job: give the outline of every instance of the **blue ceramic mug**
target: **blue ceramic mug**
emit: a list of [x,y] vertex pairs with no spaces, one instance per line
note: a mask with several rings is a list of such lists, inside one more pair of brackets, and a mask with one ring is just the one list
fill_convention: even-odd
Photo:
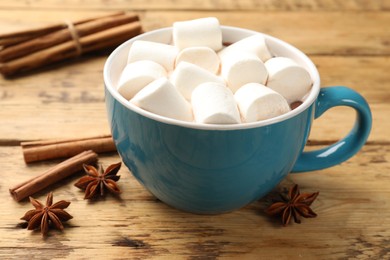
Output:
[[[370,109],[363,97],[353,90],[345,87],[334,87],[320,88],[320,79],[316,67],[308,57],[296,48],[274,37],[264,35],[270,51],[277,56],[290,57],[308,70],[313,80],[313,86],[304,103],[292,111],[280,116],[264,121],[235,125],[207,125],[180,121],[156,115],[132,105],[117,92],[116,85],[120,74],[126,63],[128,50],[135,40],[146,40],[167,43],[171,43],[172,31],[171,27],[145,33],[122,44],[109,56],[104,68],[104,76],[107,112],[113,138],[122,160],[139,182],[160,200],[176,208],[193,213],[212,214],[227,212],[240,208],[262,197],[275,187],[290,172],[301,172],[322,169],[341,163],[357,153],[367,140],[371,127],[372,121]],[[333,106],[349,106],[356,110],[357,114],[355,125],[348,135],[336,143],[320,150],[308,152],[303,152],[313,120]],[[234,42],[258,32],[232,27],[222,26],[224,42]]]

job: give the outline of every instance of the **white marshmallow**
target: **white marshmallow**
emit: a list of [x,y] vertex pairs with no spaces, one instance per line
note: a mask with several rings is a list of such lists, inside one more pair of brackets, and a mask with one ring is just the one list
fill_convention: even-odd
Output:
[[171,81],[182,95],[188,100],[191,100],[192,91],[200,84],[207,82],[216,82],[224,84],[223,79],[208,71],[200,67],[190,63],[182,61],[177,67],[172,74],[170,78]]
[[202,84],[195,88],[192,94],[191,101],[195,120],[197,123],[212,124],[235,124],[240,123],[240,117],[236,102],[235,102],[233,94],[229,88],[224,85],[219,83],[208,82]]
[[229,87],[234,92],[238,90],[242,86],[248,83],[256,83],[265,84],[268,74],[263,62],[255,55],[251,53],[241,51],[232,51],[221,56],[221,74],[226,81]]
[[307,70],[300,66],[293,60],[289,58],[283,57],[277,57],[268,60],[265,64],[268,71],[269,75],[267,86],[279,93],[287,99],[288,103],[301,100],[308,93],[310,89],[312,84],[312,80]]
[[253,35],[248,37],[234,43],[228,46],[219,52],[219,55],[223,55],[228,53],[232,51],[244,51],[252,53],[256,55],[264,62],[271,58],[272,56],[266,44],[264,35],[259,34],[255,34]]
[[155,62],[147,60],[143,60],[127,64],[121,74],[117,88],[119,93],[128,100],[132,98],[135,94],[148,84],[158,78],[167,76],[166,70],[159,64]]
[[179,63],[184,61],[190,63],[194,64],[207,70],[215,74],[219,71],[220,61],[218,56],[215,51],[208,47],[191,47],[183,49],[176,58],[176,65],[177,67]]
[[214,17],[209,17],[207,18],[202,18],[188,21],[176,22],[173,23],[173,41],[175,46],[181,50],[188,47],[203,46],[209,47],[216,51],[220,50],[222,47],[222,33],[218,19]]
[[170,71],[174,69],[175,60],[178,53],[178,49],[174,46],[171,45],[154,42],[140,40],[136,40],[131,46],[128,56],[128,63],[130,63],[141,60],[150,60],[160,64],[168,71]]
[[187,121],[192,121],[192,113],[190,104],[186,101],[182,95],[177,91],[170,81],[166,78],[161,78],[152,82],[146,86],[135,95],[130,101],[130,102],[139,107],[150,112],[163,116],[175,119]]
[[244,121],[248,123],[257,121],[264,120],[275,117],[281,115],[290,111],[290,108],[287,102],[283,96],[269,88],[263,85],[256,83],[248,83],[237,90],[234,96],[239,108],[242,117]]

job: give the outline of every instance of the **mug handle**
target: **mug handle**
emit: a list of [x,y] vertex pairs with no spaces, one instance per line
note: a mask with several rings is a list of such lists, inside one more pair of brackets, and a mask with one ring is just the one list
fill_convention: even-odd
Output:
[[369,135],[372,124],[372,118],[369,106],[365,99],[357,92],[349,88],[341,86],[335,86],[321,89],[315,105],[315,112],[314,119],[320,117],[324,112],[333,107],[338,106],[346,106],[351,107],[356,110],[357,114],[354,126],[347,136],[340,140],[336,143],[322,149],[308,152],[302,152],[298,158],[293,168],[292,172],[303,172],[324,169],[338,164],[345,161],[357,153],[365,143]]

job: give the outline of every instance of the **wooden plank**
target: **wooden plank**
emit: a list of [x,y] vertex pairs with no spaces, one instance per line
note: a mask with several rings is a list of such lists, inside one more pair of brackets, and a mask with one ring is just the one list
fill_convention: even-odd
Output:
[[[390,127],[387,123],[390,110],[389,102],[390,98],[390,86],[388,83],[390,79],[390,74],[386,71],[390,71],[390,59],[387,57],[380,57],[376,58],[370,57],[339,57],[317,56],[310,56],[320,71],[322,86],[347,86],[359,92],[367,101],[372,109],[373,121],[373,125],[369,141],[380,142],[385,141],[389,141],[388,127]],[[338,107],[330,110],[314,122],[310,137],[311,141],[324,141],[329,142],[337,140],[346,135],[352,128],[355,118],[355,112],[352,108]]]
[[[390,12],[269,12],[255,11],[251,12],[235,11],[230,12],[212,11],[206,13],[199,11],[148,11],[146,12],[139,12],[143,26],[146,31],[169,26],[175,21],[192,19],[207,16],[214,16],[220,19],[221,24],[246,28],[266,33],[282,39],[294,45],[309,54],[342,55],[390,55],[390,32],[387,25],[390,24]],[[24,29],[29,26],[37,26],[67,19],[74,20],[99,15],[103,12],[91,11],[58,11],[32,10],[0,10],[0,27],[4,32],[9,32],[19,28]]]
[[91,57],[82,59],[67,66],[38,73],[12,80],[0,80],[1,103],[0,116],[2,123],[0,134],[1,138],[7,140],[54,138],[70,138],[82,136],[92,136],[110,133],[104,105],[104,90],[102,78],[102,69],[105,58],[101,57]]
[[[8,195],[8,188],[52,166],[55,162],[40,163],[29,166],[24,164],[20,150],[16,147],[2,147],[0,163],[4,172],[13,173],[4,175],[0,189],[3,199],[0,205],[0,255],[5,258],[27,258],[32,255],[42,258],[84,258],[89,255],[97,255],[101,258],[112,258],[169,259],[173,257],[195,259],[235,258],[240,257],[251,259],[259,257],[285,259],[324,259],[368,257],[378,259],[385,259],[389,254],[388,239],[390,235],[390,206],[387,202],[390,192],[390,176],[385,173],[390,171],[390,145],[368,145],[353,158],[340,166],[311,173],[290,175],[279,187],[287,187],[295,183],[299,184],[303,192],[321,191],[318,200],[314,202],[312,208],[319,216],[314,219],[303,219],[302,225],[292,224],[287,227],[282,227],[279,222],[266,216],[263,211],[269,203],[267,198],[232,213],[212,216],[195,215],[176,210],[158,201],[143,188],[129,173],[124,166],[120,171],[121,179],[119,183],[123,192],[119,201],[109,195],[105,199],[90,203],[82,199],[83,195],[73,184],[80,176],[73,177],[34,196],[43,201],[46,193],[53,190],[55,195],[54,200],[66,199],[72,202],[67,211],[75,217],[67,224],[64,232],[50,231],[48,239],[42,240],[39,232],[32,232],[18,227],[19,219],[32,206],[27,202],[17,203]],[[120,158],[116,155],[100,156],[100,161],[105,165],[117,162]]]
[[315,64],[319,71],[321,79],[321,84],[323,87],[332,86],[347,86],[359,92],[361,95],[365,97],[370,104],[377,103],[387,103],[390,98],[390,80],[390,57],[364,57],[342,56],[332,56],[334,57],[325,56],[309,55]]
[[[1,120],[0,135],[3,143],[14,141],[56,138],[68,138],[108,134],[109,131],[104,102],[104,89],[102,79],[102,72],[105,56],[89,56],[78,61],[70,62],[69,65],[11,80],[0,79],[0,116]],[[362,94],[371,105],[374,116],[374,124],[370,141],[389,141],[388,131],[390,123],[387,119],[390,111],[388,84],[385,82],[390,82],[390,74],[385,72],[390,70],[389,57],[347,57],[311,56],[319,68],[324,86],[339,84],[349,86]],[[355,114],[352,109],[344,108],[334,108],[315,122],[311,136],[312,140],[328,141],[337,140],[351,129]]]
[[300,10],[323,11],[359,11],[390,10],[390,4],[388,0],[378,1],[369,1],[347,0],[343,1],[325,0],[269,0],[265,1],[243,0],[238,1],[234,0],[221,0],[217,1],[207,0],[185,1],[163,0],[151,0],[147,1],[139,0],[124,1],[116,0],[109,1],[99,0],[88,0],[82,1],[74,0],[52,1],[31,1],[27,2],[22,0],[15,0],[11,1],[4,1],[0,3],[0,8],[15,8],[58,9],[65,10],[76,9],[74,10],[87,9],[116,10],[121,9],[146,10],[200,10],[204,11],[211,10],[249,10],[272,11],[296,11]]
[[171,25],[175,21],[191,19],[207,16],[215,16],[220,20],[221,24],[245,28],[269,34],[291,43],[308,54],[345,55],[390,55],[390,32],[387,27],[390,22],[390,13],[386,12],[369,12],[365,13],[355,12],[279,12],[275,13],[253,12],[208,12],[207,14],[198,12],[167,12],[146,12],[143,17],[143,21],[144,27],[147,31],[153,29]]

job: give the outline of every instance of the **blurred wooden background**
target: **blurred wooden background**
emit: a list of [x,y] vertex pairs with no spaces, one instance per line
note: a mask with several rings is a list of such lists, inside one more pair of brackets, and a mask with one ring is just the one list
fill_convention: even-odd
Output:
[[[116,11],[130,11],[139,14],[145,31],[169,26],[175,21],[210,16],[216,16],[222,24],[247,28],[273,35],[298,47],[312,58],[321,73],[322,86],[345,85],[357,90],[368,100],[373,113],[373,128],[367,145],[354,157],[341,165],[325,170],[289,176],[280,186],[287,186],[297,182],[303,191],[320,191],[319,199],[312,206],[318,217],[314,219],[304,219],[302,225],[294,224],[283,227],[262,212],[269,202],[264,199],[232,213],[215,216],[201,216],[180,212],[158,201],[139,185],[126,168],[122,168],[120,186],[123,191],[120,201],[110,196],[93,204],[83,200],[83,194],[72,185],[80,175],[66,180],[34,196],[43,201],[46,193],[53,190],[55,195],[54,200],[66,199],[72,201],[68,211],[74,216],[63,233],[52,230],[44,241],[38,233],[19,228],[20,218],[31,207],[28,202],[16,203],[9,194],[8,189],[18,183],[44,171],[59,161],[54,161],[25,165],[19,145],[20,141],[57,138],[70,138],[108,134],[109,130],[105,112],[102,70],[108,53],[91,54],[77,60],[66,62],[12,80],[0,78],[0,164],[2,168],[0,215],[0,258],[37,259],[69,258],[144,259],[356,259],[390,259],[390,135],[390,102],[390,1],[328,0],[242,0],[200,0],[186,1],[164,0],[109,0],[15,0],[0,2],[0,32],[8,32],[35,27],[65,20],[75,20]],[[346,108],[334,108],[316,121],[310,137],[310,150],[338,140],[349,131],[353,124],[355,112]],[[105,166],[120,160],[116,153],[99,157]]]

